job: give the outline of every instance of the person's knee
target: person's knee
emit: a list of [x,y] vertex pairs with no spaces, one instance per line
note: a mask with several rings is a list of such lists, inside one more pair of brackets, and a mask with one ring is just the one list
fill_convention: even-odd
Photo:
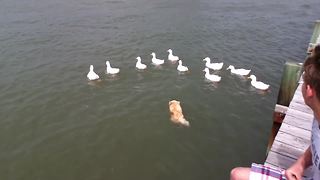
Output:
[[230,180],[238,180],[249,179],[250,168],[236,167],[237,168],[233,168],[230,173]]
[[230,180],[236,180],[239,175],[239,169],[241,168],[237,167],[235,168],[233,168],[230,173]]

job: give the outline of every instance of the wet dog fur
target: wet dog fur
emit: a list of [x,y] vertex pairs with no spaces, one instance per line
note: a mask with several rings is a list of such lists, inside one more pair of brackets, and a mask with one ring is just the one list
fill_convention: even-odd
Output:
[[171,121],[175,123],[180,124],[186,126],[190,126],[189,122],[185,119],[183,113],[182,114],[182,109],[180,105],[180,102],[176,100],[172,100],[170,101],[169,102],[169,109],[171,117]]

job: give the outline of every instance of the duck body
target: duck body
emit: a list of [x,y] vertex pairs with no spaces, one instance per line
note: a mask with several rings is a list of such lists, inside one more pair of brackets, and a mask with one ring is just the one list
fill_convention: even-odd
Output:
[[206,63],[205,66],[208,68],[215,70],[221,70],[224,64],[223,62],[219,63],[211,63],[211,61],[209,57],[207,57],[204,59],[202,60],[207,62]]
[[169,49],[168,52],[169,52],[168,59],[170,61],[178,61],[179,59],[179,57],[174,55],[173,54],[171,49]]
[[94,68],[93,65],[90,65],[90,69],[87,75],[87,78],[91,81],[99,79],[99,75],[94,72]]
[[143,70],[147,68],[147,65],[146,65],[142,63],[141,62],[141,57],[137,57],[136,60],[137,58],[136,67],[138,69]]
[[178,61],[179,63],[178,67],[177,65],[177,70],[181,72],[185,72],[188,71],[188,67],[187,66],[183,66],[182,63],[182,61],[180,60]]
[[158,59],[157,60],[156,55],[153,51],[151,54],[153,56],[152,59],[152,63],[156,65],[160,65],[164,63],[164,60]]
[[107,65],[106,69],[106,73],[109,74],[116,74],[120,72],[120,69],[118,68],[112,68],[109,61],[106,61],[106,67]]
[[212,74],[210,74],[209,69],[210,68],[206,68],[202,71],[205,71],[205,78],[211,81],[216,82],[220,82],[221,80],[221,76],[216,75]]
[[261,90],[265,90],[269,89],[270,85],[264,83],[260,81],[256,81],[256,76],[254,75],[250,75],[250,77],[249,77],[251,80],[251,85],[257,89]]
[[235,68],[233,65],[230,65],[227,69],[227,70],[230,69],[231,71],[231,73],[243,76],[245,76],[250,75],[248,74],[252,71],[251,70],[243,69],[244,68],[236,69]]

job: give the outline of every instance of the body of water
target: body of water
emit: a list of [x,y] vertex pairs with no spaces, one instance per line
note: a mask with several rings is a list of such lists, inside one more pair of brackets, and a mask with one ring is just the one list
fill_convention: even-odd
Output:
[[[272,115],[278,92],[284,63],[288,61],[303,62],[307,46],[312,34],[314,22],[319,16],[320,1],[316,0],[277,1],[233,0],[202,0],[198,1],[186,0],[96,0],[89,1],[77,0],[1,0],[0,15],[0,179],[13,180],[21,179],[34,180],[68,180],[137,179],[144,180],[157,179],[161,180],[182,179],[228,179],[230,170],[236,166],[249,166],[251,162],[261,163],[265,160],[266,147],[272,124]],[[249,80],[231,74],[224,69],[230,64],[239,67],[252,69],[257,78],[271,85],[270,91],[263,94],[252,88]],[[215,72],[223,77],[219,84],[208,83],[204,78],[202,58],[215,56],[225,63],[223,70]],[[175,64],[166,63],[160,67],[151,66],[151,52],[155,52],[159,58],[167,59],[169,47],[189,67],[190,73],[178,74]],[[180,101],[186,118],[191,126],[187,128],[177,126],[169,120],[168,103],[172,98]],[[90,64],[94,65],[96,72],[101,76],[101,81],[96,83],[88,83],[86,76]],[[108,58],[112,65],[121,69],[120,74],[114,77],[105,75],[105,62]],[[142,61],[149,66],[146,71],[139,72],[134,68],[137,56],[142,56]]]

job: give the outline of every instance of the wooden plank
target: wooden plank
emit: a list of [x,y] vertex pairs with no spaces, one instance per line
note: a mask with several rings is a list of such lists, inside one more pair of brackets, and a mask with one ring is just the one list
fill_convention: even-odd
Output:
[[281,105],[277,104],[276,103],[275,110],[274,111],[279,113],[286,114],[286,112],[288,109],[288,107],[286,106]]
[[[272,146],[270,150],[266,159],[265,164],[274,167],[285,169],[289,167],[295,162],[297,158],[301,156],[304,152],[310,145],[311,132],[313,117],[313,113],[311,109],[306,105],[305,105],[302,93],[302,84],[300,83],[297,88],[294,95],[292,100],[286,112],[286,115],[280,128],[276,136]],[[305,173],[310,175],[310,169]]]
[[292,101],[292,102],[296,102],[304,104],[304,101],[302,93],[300,94],[301,93],[296,93],[293,98]]
[[295,126],[302,129],[309,130],[311,129],[312,125],[312,119],[305,119],[302,117],[298,117],[292,116],[292,114],[288,115],[286,115],[285,120],[284,118],[283,123],[289,124],[290,125]]
[[300,119],[309,120],[313,120],[313,114],[306,113],[302,111],[295,110],[291,108],[289,108],[286,114],[290,116],[292,116]]
[[309,45],[307,49],[307,53],[310,53],[310,50],[313,49],[316,44],[319,43],[319,39],[318,39],[320,35],[320,22],[318,19],[315,23],[313,34],[312,34]]
[[[289,134],[293,136],[298,137],[300,138],[309,140],[311,137],[311,131],[309,130],[300,128],[296,126],[285,123],[282,123],[281,128],[278,130],[281,132]],[[282,135],[280,134],[279,134],[280,136]]]
[[[292,165],[304,152],[310,145],[311,132],[313,117],[313,113],[311,109],[306,105],[303,98],[302,89],[302,83],[303,78],[301,76],[298,85],[294,95],[291,101],[285,117],[266,159],[265,164],[274,167],[278,167],[284,169],[286,169]],[[310,49],[317,43],[320,43],[320,20],[316,20],[314,31],[311,38],[307,52],[310,53]],[[309,167],[305,173],[307,176],[311,174],[310,168]]]
[[276,167],[283,169],[286,169],[292,165],[296,160],[296,159],[290,157],[284,156],[278,153],[273,151],[269,151],[268,156],[266,161],[268,164],[272,164],[275,168]]
[[310,114],[313,114],[312,110],[310,109],[312,108],[310,108],[303,103],[304,104],[297,102],[291,102],[289,108],[300,111]]
[[306,149],[302,149],[294,147],[293,146],[289,144],[285,144],[279,141],[274,141],[273,146],[272,145],[271,151],[277,152],[282,155],[290,157],[294,159],[298,159],[296,158],[302,155]]
[[[270,151],[268,157],[268,158],[265,163],[265,165],[269,165],[276,168],[280,168],[285,170],[286,169],[290,167],[290,166],[297,160],[292,158],[276,153],[278,152]],[[310,167],[305,170],[304,177],[311,177],[312,171],[311,167]]]
[[[282,143],[287,144],[299,149],[306,149],[310,144],[310,139],[307,139],[307,137],[300,137],[294,136],[285,132],[281,131],[279,131],[276,137],[275,141],[278,141]],[[271,148],[272,150],[272,147]]]

